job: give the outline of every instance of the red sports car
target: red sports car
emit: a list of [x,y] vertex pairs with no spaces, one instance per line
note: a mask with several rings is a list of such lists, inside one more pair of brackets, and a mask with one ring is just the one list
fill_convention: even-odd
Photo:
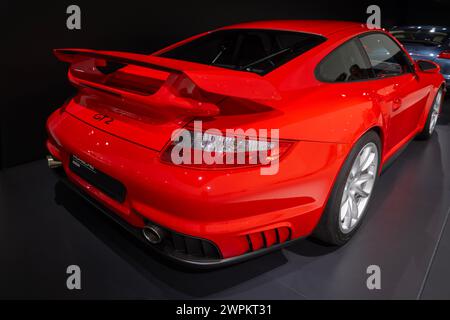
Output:
[[68,78],[78,89],[77,94],[51,115],[47,122],[49,166],[58,169],[76,189],[156,250],[175,260],[200,267],[224,265],[277,249],[295,240],[312,235],[329,244],[341,245],[350,239],[360,225],[368,206],[380,172],[400,149],[415,137],[426,139],[433,134],[445,91],[445,82],[436,64],[426,60],[414,62],[394,37],[380,29],[369,29],[363,24],[333,21],[266,21],[233,25],[192,37],[149,55],[80,49],[56,49],[55,54],[61,60],[70,63]]

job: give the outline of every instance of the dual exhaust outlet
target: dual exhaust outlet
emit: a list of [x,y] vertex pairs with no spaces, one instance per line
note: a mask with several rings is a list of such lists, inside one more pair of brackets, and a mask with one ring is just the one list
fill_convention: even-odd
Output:
[[[150,244],[155,245],[161,243],[165,235],[164,230],[158,226],[149,224],[149,225],[144,226],[143,230],[142,228],[142,233],[144,237]],[[58,168],[62,166],[62,162],[56,159],[52,156],[51,155],[47,155],[46,160],[47,158],[47,164],[50,169],[54,169]]]

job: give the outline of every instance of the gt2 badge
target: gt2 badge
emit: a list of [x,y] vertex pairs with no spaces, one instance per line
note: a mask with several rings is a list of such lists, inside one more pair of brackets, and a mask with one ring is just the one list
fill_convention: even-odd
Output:
[[95,120],[104,122],[105,124],[109,124],[114,121],[114,119],[106,115],[99,113],[95,114],[93,117],[94,121]]

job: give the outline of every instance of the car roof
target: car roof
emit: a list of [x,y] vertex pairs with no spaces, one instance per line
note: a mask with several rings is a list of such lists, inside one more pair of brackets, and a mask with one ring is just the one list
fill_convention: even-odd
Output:
[[327,37],[334,33],[344,30],[349,30],[353,29],[357,32],[367,30],[371,30],[363,23],[329,20],[269,20],[267,21],[261,21],[241,23],[221,28],[219,29],[265,29],[280,30],[301,32],[317,34]]

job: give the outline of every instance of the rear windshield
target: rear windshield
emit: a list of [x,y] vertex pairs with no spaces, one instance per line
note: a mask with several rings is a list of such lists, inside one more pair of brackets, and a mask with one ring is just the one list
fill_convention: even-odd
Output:
[[228,30],[222,30],[213,32],[184,44],[159,55],[164,57],[237,70],[253,72],[260,74],[265,74],[325,41],[325,37],[306,33],[272,30],[256,29],[232,29]]
[[441,31],[433,28],[431,29],[419,29],[397,30],[392,30],[391,34],[398,39],[401,43],[417,43],[430,44],[434,44],[438,45],[444,43],[448,39],[449,35],[447,32]]

